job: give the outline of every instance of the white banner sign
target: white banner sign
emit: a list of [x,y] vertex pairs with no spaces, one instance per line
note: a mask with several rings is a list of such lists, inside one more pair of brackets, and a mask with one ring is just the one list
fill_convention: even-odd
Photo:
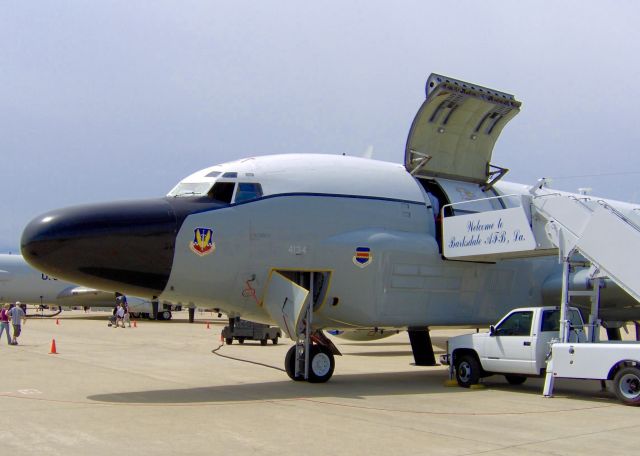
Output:
[[443,224],[443,250],[444,256],[450,258],[520,252],[534,250],[537,244],[525,213],[522,207],[506,209],[455,216],[445,218]]

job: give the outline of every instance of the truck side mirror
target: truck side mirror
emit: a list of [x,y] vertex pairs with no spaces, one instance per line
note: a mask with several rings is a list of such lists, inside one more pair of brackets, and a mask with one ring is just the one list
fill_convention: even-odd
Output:
[[494,325],[490,325],[489,330],[490,337],[491,336],[495,336],[496,334],[496,330]]

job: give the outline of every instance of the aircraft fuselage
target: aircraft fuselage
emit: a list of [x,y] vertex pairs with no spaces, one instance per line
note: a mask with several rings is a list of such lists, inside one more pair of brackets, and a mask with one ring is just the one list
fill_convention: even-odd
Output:
[[[262,303],[270,275],[277,270],[303,281],[310,271],[323,274],[314,300],[314,326],[337,328],[366,327],[393,327],[488,324],[513,307],[556,304],[553,290],[543,295],[543,283],[561,270],[555,257],[498,261],[491,263],[444,260],[440,252],[435,208],[445,203],[429,190],[439,184],[448,198],[472,198],[527,191],[528,187],[505,183],[497,185],[495,191],[485,192],[476,184],[435,179],[428,185],[410,175],[403,167],[395,164],[344,156],[289,155],[258,157],[208,168],[184,179],[168,197],[156,200],[116,203],[56,210],[35,219],[24,232],[23,247],[26,258],[40,268],[62,278],[96,288],[123,292],[177,303],[188,302],[251,320],[274,323]],[[241,194],[242,189],[260,189],[258,194]],[[197,184],[203,186],[198,194],[190,194]],[[188,194],[180,194],[181,189],[189,189]]]

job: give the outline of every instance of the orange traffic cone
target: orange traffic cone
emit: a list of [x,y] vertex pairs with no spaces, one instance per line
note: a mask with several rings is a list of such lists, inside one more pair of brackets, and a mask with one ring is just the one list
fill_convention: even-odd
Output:
[[135,319],[133,322],[133,327],[136,328],[137,328],[137,322]]
[[51,346],[49,354],[58,354],[56,350],[56,344],[55,339],[52,339]]
[[56,319],[56,325],[59,325],[59,319]]
[[210,329],[210,324],[208,321],[207,324],[206,329]]

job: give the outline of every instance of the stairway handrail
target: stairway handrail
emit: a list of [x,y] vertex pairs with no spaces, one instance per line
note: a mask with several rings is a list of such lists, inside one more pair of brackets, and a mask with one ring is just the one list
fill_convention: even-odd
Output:
[[[500,195],[492,197],[474,199],[472,200],[468,200],[451,203],[446,204],[442,206],[441,210],[444,214],[444,209],[447,207],[452,207],[464,204],[468,204],[478,202],[511,197],[515,197],[519,200],[520,208],[522,205],[522,200],[525,195],[518,193],[514,193],[512,194]],[[449,216],[450,217],[457,215],[454,213]],[[500,209],[493,209],[496,210],[501,210],[506,208],[502,208]],[[444,217],[448,217],[447,215]]]
[[625,222],[637,231],[640,231],[640,225],[631,220],[621,212],[613,206],[606,201],[601,199],[596,202],[604,208],[608,210]]

